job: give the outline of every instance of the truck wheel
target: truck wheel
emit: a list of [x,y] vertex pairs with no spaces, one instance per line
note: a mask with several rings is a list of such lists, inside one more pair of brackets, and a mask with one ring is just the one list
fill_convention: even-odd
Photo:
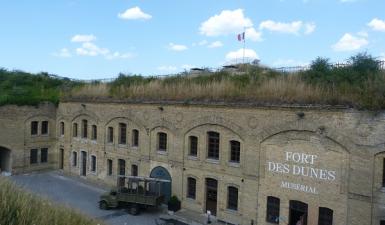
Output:
[[134,215],[138,215],[140,210],[139,207],[139,205],[137,204],[132,204],[129,208],[129,214]]
[[103,210],[107,210],[108,208],[108,206],[106,202],[105,201],[101,201],[99,204],[99,208]]

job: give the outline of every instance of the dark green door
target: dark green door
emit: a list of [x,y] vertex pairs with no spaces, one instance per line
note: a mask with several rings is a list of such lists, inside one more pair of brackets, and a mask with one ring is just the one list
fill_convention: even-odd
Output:
[[157,167],[156,167],[151,171],[150,176],[152,178],[156,178],[160,179],[169,180],[170,182],[161,183],[161,193],[165,196],[165,200],[166,202],[170,199],[171,195],[171,177],[169,173],[164,167],[159,166]]

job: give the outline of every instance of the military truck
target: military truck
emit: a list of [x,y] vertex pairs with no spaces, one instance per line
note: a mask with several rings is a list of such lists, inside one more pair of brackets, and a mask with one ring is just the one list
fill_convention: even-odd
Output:
[[118,176],[118,183],[117,188],[112,189],[110,192],[105,193],[100,196],[99,208],[106,210],[112,208],[126,208],[130,214],[134,215],[138,215],[141,209],[149,207],[157,207],[163,203],[166,197],[161,193],[161,187],[163,182],[170,182],[169,180],[165,180],[161,179],[144,177],[134,176]]

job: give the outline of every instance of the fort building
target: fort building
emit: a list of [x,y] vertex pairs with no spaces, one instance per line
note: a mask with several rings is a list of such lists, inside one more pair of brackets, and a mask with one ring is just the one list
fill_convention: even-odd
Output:
[[0,171],[21,173],[45,169],[59,169],[68,174],[82,177],[90,181],[115,186],[119,175],[148,176],[170,180],[170,184],[164,184],[162,190],[168,198],[175,194],[182,202],[182,208],[201,213],[209,211],[219,220],[231,224],[264,224],[294,225],[300,220],[309,225],[385,225],[385,113],[342,108],[312,107],[300,107],[233,105],[158,103],[120,103],[67,101],[56,106],[45,104],[35,107],[0,106]]

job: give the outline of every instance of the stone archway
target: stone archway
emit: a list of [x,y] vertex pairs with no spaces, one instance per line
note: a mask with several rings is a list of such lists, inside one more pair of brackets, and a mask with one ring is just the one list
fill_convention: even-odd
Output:
[[167,183],[162,183],[161,188],[161,192],[165,197],[165,202],[166,202],[170,199],[171,195],[171,182],[172,180],[170,175],[168,171],[164,167],[158,166],[154,168],[153,169],[150,174],[150,177],[153,178],[157,178],[171,181]]
[[12,169],[11,166],[11,150],[8,149],[0,146],[0,172],[8,172],[10,173]]

